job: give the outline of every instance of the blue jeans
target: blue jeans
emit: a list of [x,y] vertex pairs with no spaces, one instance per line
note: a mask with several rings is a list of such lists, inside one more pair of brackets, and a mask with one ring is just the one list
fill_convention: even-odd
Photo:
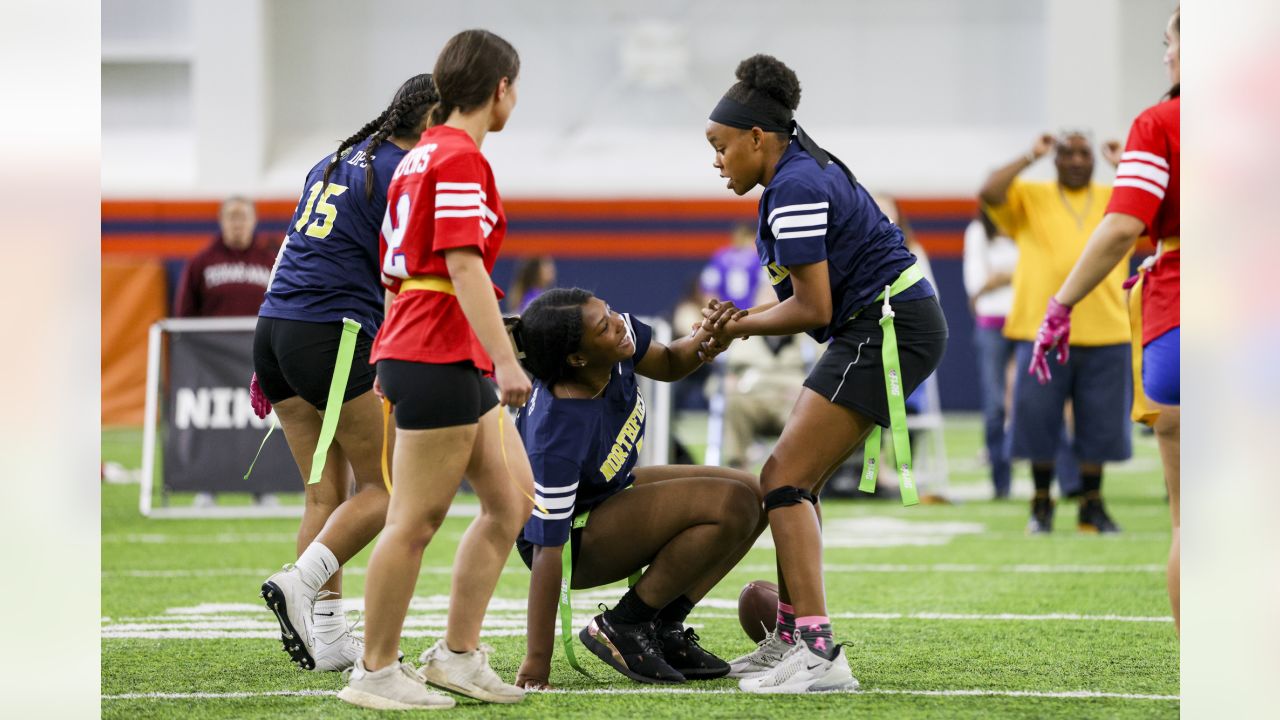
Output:
[[1005,497],[1009,494],[1011,482],[1011,465],[1005,442],[1005,411],[1006,369],[1015,349],[1014,342],[1004,337],[1001,328],[974,327],[974,338],[979,370],[979,379],[983,410],[985,443],[991,468],[991,477],[997,497]]
[[[991,469],[991,476],[996,498],[1009,496],[1011,484],[1011,460],[1006,435],[1005,395],[1006,391],[1006,369],[1016,350],[1016,342],[1004,337],[1001,328],[974,327],[974,340],[979,369],[979,378],[983,409],[985,442]],[[1063,495],[1073,493],[1081,488],[1079,469],[1068,433],[1064,426],[1055,463],[1060,489]],[[1015,372],[1025,372],[1025,368],[1015,368]]]

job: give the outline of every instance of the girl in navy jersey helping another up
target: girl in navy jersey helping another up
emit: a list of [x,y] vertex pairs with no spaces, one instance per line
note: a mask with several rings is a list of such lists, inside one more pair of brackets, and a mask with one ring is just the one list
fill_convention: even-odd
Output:
[[[374,337],[384,318],[383,294],[378,273],[378,234],[387,203],[387,188],[395,168],[426,127],[428,109],[438,100],[431,75],[422,73],[404,82],[385,111],[344,141],[337,151],[312,167],[274,268],[260,312],[254,339],[254,373],[249,393],[259,418],[271,412],[272,404],[305,482],[306,500],[297,540],[298,560],[262,583],[262,596],[279,621],[284,649],[303,669],[333,671],[349,669],[362,652],[361,640],[350,632],[341,609],[341,566],[366,546],[384,526],[388,497],[379,463],[384,434],[369,356]],[[355,335],[348,375],[338,379],[341,405],[323,469],[314,479],[313,466],[345,331]],[[348,497],[348,461],[356,481],[356,492]]]
[[801,97],[796,73],[774,57],[757,54],[737,66],[737,80],[711,113],[704,133],[715,152],[714,164],[732,191],[741,196],[757,186],[765,187],[759,203],[757,248],[779,301],[706,319],[720,348],[736,337],[806,333],[829,346],[811,372],[760,477],[765,507],[778,555],[779,625],[754,652],[730,663],[742,690],[755,693],[789,693],[858,688],[828,619],[823,584],[821,532],[817,497],[828,478],[866,440],[868,457],[880,450],[879,427],[891,427],[904,501],[911,503],[916,490],[910,472],[903,401],[938,366],[946,346],[947,328],[934,291],[904,243],[902,231],[888,219],[846,166],[811,139],[792,119]]
[[[498,309],[499,292],[489,277],[506,233],[506,220],[493,173],[480,149],[488,133],[502,130],[515,107],[519,57],[511,44],[485,30],[467,30],[452,37],[440,52],[433,75],[441,99],[431,112],[432,126],[398,166],[389,189],[381,243],[383,285],[394,298],[371,351],[381,390],[393,404],[397,436],[392,475],[394,482],[385,527],[370,558],[365,591],[366,647],[339,696],[346,702],[373,709],[421,709],[453,706],[453,699],[429,691],[426,684],[487,702],[519,702],[524,690],[502,681],[488,664],[491,648],[480,643],[481,622],[516,537],[532,509],[533,480],[526,454],[501,405],[523,406],[532,387],[514,353]],[[420,570],[423,553],[447,513],[465,472],[480,502],[480,512],[460,539],[452,576],[445,637],[421,654],[419,671],[397,659],[402,628]]]
[[[721,677],[729,672],[728,664],[699,646],[697,634],[683,624],[690,611],[747,552],[764,527],[757,479],[747,473],[718,467],[680,466],[635,467],[644,439],[646,407],[636,376],[671,382],[689,375],[707,359],[699,347],[711,337],[703,330],[665,345],[653,340],[651,328],[633,316],[612,311],[604,301],[581,289],[551,289],[537,298],[514,327],[527,366],[536,379],[530,399],[517,420],[534,471],[537,505],[517,543],[522,557],[531,570],[527,652],[516,683],[529,688],[547,688],[552,653],[557,597],[565,580],[570,588],[591,588],[644,572],[613,608],[594,617],[577,635],[586,648],[623,675],[641,682],[672,683]],[[565,650],[573,663],[573,640],[566,627]]]

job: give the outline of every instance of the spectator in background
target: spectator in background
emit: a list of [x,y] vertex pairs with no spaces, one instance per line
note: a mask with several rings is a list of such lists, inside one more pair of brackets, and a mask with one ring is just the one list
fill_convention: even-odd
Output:
[[543,255],[525,259],[519,267],[507,298],[508,310],[512,312],[521,313],[540,295],[556,283],[556,268],[553,258]]
[[[1018,250],[1013,240],[999,232],[987,214],[981,210],[966,230],[964,248],[964,281],[971,311],[975,319],[974,341],[978,364],[980,389],[982,394],[986,451],[996,499],[1008,498],[1011,490],[1011,463],[1005,428],[1011,402],[1008,390],[1011,386],[1010,373],[1017,372],[1012,363],[1016,343],[1004,336],[1003,329],[1013,302],[1012,276],[1018,262]],[[1056,464],[1056,472],[1061,492],[1066,497],[1078,497],[1081,493],[1079,470],[1070,442],[1072,420],[1069,401]]]
[[[1030,458],[1035,489],[1027,532],[1051,533],[1054,511],[1050,490],[1063,427],[1064,406],[1070,398],[1074,415],[1074,450],[1080,466],[1084,494],[1078,511],[1078,530],[1107,533],[1120,531],[1106,512],[1100,493],[1104,463],[1130,458],[1131,446],[1128,406],[1131,392],[1128,318],[1122,288],[1128,262],[1124,262],[1076,306],[1069,363],[1043,387],[1023,372],[1016,372],[1011,427],[1011,456]],[[1004,336],[1016,343],[1016,367],[1027,367],[1045,306],[1083,250],[1090,235],[1101,220],[1111,195],[1111,186],[1092,182],[1095,155],[1087,133],[1069,130],[1057,137],[1047,134],[1037,138],[1030,150],[992,173],[979,191],[983,206],[999,230],[1015,240],[1020,256],[1012,279],[1013,301],[1004,328]],[[1057,180],[1036,182],[1018,178],[1019,173],[1054,150]],[[1103,152],[1113,165],[1118,164],[1120,143],[1108,142]]]
[[761,277],[759,255],[755,245],[756,229],[748,224],[739,224],[733,227],[731,244],[717,251],[702,272],[700,280],[702,293],[708,298],[712,297],[732,302],[739,308],[750,308],[753,304]]
[[256,216],[253,202],[244,196],[232,196],[223,201],[219,211],[220,232],[207,247],[190,259],[182,274],[175,303],[175,315],[179,317],[195,317],[256,316],[264,298],[278,247],[255,238]]
[[[175,317],[220,317],[235,316],[256,317],[263,302],[274,264],[278,248],[255,237],[256,215],[253,202],[244,196],[231,196],[224,200],[219,209],[219,232],[208,246],[190,259],[181,276],[175,302]],[[197,507],[209,507],[215,504],[215,494],[199,491],[192,500]],[[255,495],[255,503],[262,505],[275,505],[277,500],[273,494]]]

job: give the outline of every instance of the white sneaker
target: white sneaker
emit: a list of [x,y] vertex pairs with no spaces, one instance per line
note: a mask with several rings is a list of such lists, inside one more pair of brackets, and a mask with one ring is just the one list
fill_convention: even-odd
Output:
[[314,639],[314,647],[315,671],[342,671],[354,666],[355,661],[362,657],[364,649],[364,643],[363,638],[355,634],[354,626],[348,628],[338,638],[331,642],[326,642],[317,635]]
[[852,675],[842,647],[838,647],[835,655],[830,661],[812,652],[801,638],[796,643],[774,669],[757,676],[740,680],[739,687],[744,692],[760,694],[853,691],[859,689],[859,683]]
[[338,694],[338,698],[353,705],[376,710],[403,710],[444,709],[454,707],[456,703],[451,697],[429,691],[410,664],[396,662],[380,670],[371,672],[366,669],[362,658],[358,658],[346,676],[347,684]]
[[767,673],[778,665],[782,659],[793,647],[782,640],[775,630],[768,633],[755,650],[748,654],[730,661],[730,671],[727,677],[742,678],[748,678]]
[[300,571],[292,564],[287,564],[281,571],[272,575],[262,584],[260,594],[269,609],[275,614],[281,629],[281,640],[285,650],[294,662],[307,671],[316,669],[314,641],[312,634],[312,618],[315,596],[302,580]]
[[438,688],[483,701],[495,703],[516,703],[524,698],[525,690],[516,686],[507,684],[489,667],[488,657],[494,648],[482,643],[477,650],[463,653],[451,652],[442,638],[437,644],[422,653],[419,659],[422,664],[417,674],[428,684]]

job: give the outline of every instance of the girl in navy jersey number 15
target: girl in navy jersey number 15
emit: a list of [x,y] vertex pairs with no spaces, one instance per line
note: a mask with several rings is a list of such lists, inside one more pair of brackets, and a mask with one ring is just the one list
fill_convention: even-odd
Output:
[[[379,464],[384,432],[368,353],[383,318],[383,301],[378,272],[378,232],[386,206],[386,190],[397,164],[426,128],[427,110],[438,100],[430,74],[411,77],[398,89],[389,107],[342,143],[338,150],[311,168],[287,236],[279,252],[259,316],[254,339],[254,373],[249,394],[259,418],[275,410],[304,481],[310,478],[346,317],[361,324],[335,432],[319,482],[305,485],[306,499],[297,538],[298,560],[262,583],[262,596],[279,620],[285,650],[303,669],[336,671],[350,668],[362,651],[361,641],[348,630],[341,607],[341,567],[383,528],[388,499]],[[356,491],[348,497],[348,461],[355,475]]]
[[[905,247],[901,230],[889,221],[843,163],[817,145],[792,119],[800,98],[800,82],[792,70],[773,57],[758,54],[742,62],[736,71],[737,80],[712,112],[704,133],[715,152],[714,164],[732,191],[741,196],[758,185],[766,188],[760,200],[757,248],[779,301],[719,317],[713,325],[719,347],[737,337],[805,332],[829,346],[811,373],[760,478],[765,507],[778,554],[779,626],[754,652],[730,663],[741,689],[755,694],[850,689],[858,687],[827,616],[822,576],[820,521],[817,497],[827,479],[877,426],[888,427],[902,407],[890,405],[889,386],[899,398],[908,396],[938,366],[947,342],[946,324],[932,288]],[[881,309],[896,329],[897,364],[887,350]]]

